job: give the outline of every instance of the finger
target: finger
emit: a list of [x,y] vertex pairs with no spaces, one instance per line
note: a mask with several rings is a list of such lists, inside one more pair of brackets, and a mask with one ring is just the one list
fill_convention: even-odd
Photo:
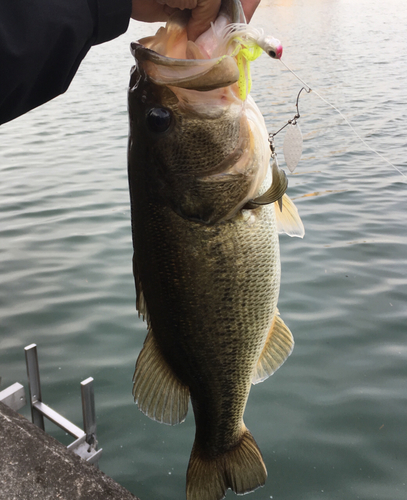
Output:
[[242,4],[243,10],[245,14],[246,20],[249,23],[256,9],[260,3],[261,0],[242,0]]
[[196,8],[191,11],[191,18],[188,24],[187,29],[189,39],[195,41],[197,37],[209,28],[211,22],[215,21],[220,8],[221,0],[198,0]]
[[154,22],[167,21],[170,14],[175,10],[165,5],[160,4],[154,0],[133,0],[132,5],[132,12],[131,17],[136,20],[146,22]]
[[194,9],[197,5],[198,0],[156,0],[157,2],[161,4],[165,4],[173,8],[177,8],[181,10],[188,9]]

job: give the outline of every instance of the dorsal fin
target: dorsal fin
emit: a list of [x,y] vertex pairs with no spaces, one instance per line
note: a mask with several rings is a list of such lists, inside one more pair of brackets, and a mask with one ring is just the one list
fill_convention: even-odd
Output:
[[274,373],[285,361],[291,353],[294,347],[294,340],[292,334],[279,315],[277,310],[265,344],[253,374],[252,384],[256,384],[262,382]]
[[284,194],[282,198],[282,203],[275,202],[275,209],[276,217],[277,229],[279,233],[285,233],[292,237],[294,236],[298,237],[303,238],[305,233],[304,227],[295,205],[292,201],[288,196],[289,195]]
[[172,370],[162,355],[155,340],[151,327],[149,327],[149,331],[142,349],[137,360],[136,367],[133,379],[133,396],[139,407],[142,412],[152,419],[166,424],[173,425],[184,421],[188,410],[189,394],[189,388],[181,383]]

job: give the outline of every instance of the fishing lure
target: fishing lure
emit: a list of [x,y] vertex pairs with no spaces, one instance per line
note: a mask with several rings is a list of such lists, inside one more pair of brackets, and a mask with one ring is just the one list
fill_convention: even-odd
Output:
[[239,73],[238,87],[239,89],[239,96],[241,100],[245,100],[250,92],[252,83],[250,69],[250,63],[257,59],[261,55],[263,51],[271,57],[275,59],[280,59],[282,55],[283,49],[280,41],[269,35],[264,35],[263,31],[243,24],[230,24],[226,30],[225,37],[228,44],[232,41],[237,42],[236,47],[232,53],[232,56],[236,57]]
[[288,126],[283,146],[283,153],[288,168],[292,173],[299,162],[302,152],[303,137],[300,129],[298,125],[298,119],[300,116],[298,108],[298,103],[301,92],[304,90],[308,93],[314,92],[322,101],[333,109],[341,116],[357,137],[366,147],[377,155],[398,172],[405,178],[407,177],[402,171],[369,145],[358,133],[349,121],[338,108],[329,102],[314,89],[313,89],[290,68],[281,58],[283,50],[280,41],[270,36],[264,34],[263,30],[257,29],[242,23],[236,23],[227,26],[224,35],[227,44],[236,42],[236,47],[232,53],[236,58],[239,71],[239,78],[238,83],[240,99],[245,100],[250,92],[251,88],[251,82],[250,63],[259,57],[263,51],[268,55],[274,59],[278,59],[304,86],[300,91],[297,97],[296,108],[297,106],[297,114],[275,133],[269,135],[270,146],[273,150],[273,141],[275,135]]
[[[244,101],[247,97],[251,90],[252,82],[250,68],[250,63],[255,60],[264,52],[274,59],[280,60],[282,55],[283,49],[280,41],[269,35],[265,35],[263,31],[243,24],[232,24],[227,27],[224,35],[227,44],[235,42],[236,46],[231,55],[236,58],[239,73],[238,86],[240,99]],[[290,124],[284,140],[283,153],[288,168],[292,173],[297,166],[302,154],[302,149],[303,139],[297,121],[300,116],[298,109],[298,95],[297,102],[297,113],[293,120],[290,120],[283,128]],[[275,134],[270,139],[271,142]]]

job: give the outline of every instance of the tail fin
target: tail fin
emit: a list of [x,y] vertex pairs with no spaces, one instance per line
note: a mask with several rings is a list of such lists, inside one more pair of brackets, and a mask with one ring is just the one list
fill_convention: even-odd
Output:
[[237,494],[244,494],[264,485],[267,475],[267,471],[260,451],[254,439],[249,430],[245,429],[244,433],[239,444],[231,450],[220,456],[209,459],[201,457],[196,444],[194,442],[187,473],[187,500],[219,500],[223,499],[229,487]]

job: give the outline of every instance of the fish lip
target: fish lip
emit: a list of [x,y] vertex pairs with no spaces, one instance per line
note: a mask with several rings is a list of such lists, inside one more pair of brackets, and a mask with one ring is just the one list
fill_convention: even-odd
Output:
[[[175,65],[183,67],[187,67],[197,65],[200,60],[194,59],[179,59],[167,57],[160,54],[151,49],[148,48],[138,42],[132,42],[130,46],[131,52],[136,60],[145,61],[150,61],[156,64],[163,66],[169,66],[171,67]],[[204,60],[207,61],[215,61],[221,58],[214,58],[216,59]]]
[[[225,55],[210,59],[180,59],[172,58],[161,55],[137,42],[131,42],[131,52],[137,63],[143,66],[147,77],[155,84],[165,86],[172,86],[201,91],[206,91],[229,86],[237,82],[239,78],[239,70],[233,57]],[[174,69],[174,75],[165,75],[164,71],[169,68]],[[193,74],[188,74],[188,70],[196,68]],[[164,70],[160,74],[160,68]]]

